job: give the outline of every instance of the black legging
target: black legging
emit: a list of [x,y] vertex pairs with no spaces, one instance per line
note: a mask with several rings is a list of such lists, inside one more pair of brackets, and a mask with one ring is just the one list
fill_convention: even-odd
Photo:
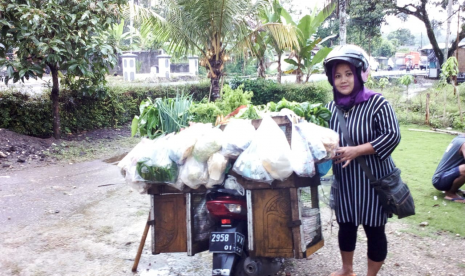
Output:
[[[385,232],[385,226],[373,227],[363,225],[367,237],[368,249],[367,255],[369,259],[376,262],[380,262],[384,261],[387,255],[387,240]],[[356,226],[352,223],[339,223],[339,231],[338,235],[339,247],[341,251],[351,252],[355,250],[356,245],[357,233],[358,226]]]

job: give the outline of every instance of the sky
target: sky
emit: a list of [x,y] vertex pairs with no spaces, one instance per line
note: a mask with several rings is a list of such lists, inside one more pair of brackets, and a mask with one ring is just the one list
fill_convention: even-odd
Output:
[[[386,19],[387,24],[382,24],[381,30],[384,36],[391,32],[401,28],[406,28],[410,30],[414,35],[420,35],[420,33],[423,33],[423,43],[429,44],[426,34],[426,28],[424,27],[424,23],[415,17],[409,16],[407,21],[403,22],[398,18],[394,16],[388,16]],[[324,1],[318,0],[291,0],[295,9],[300,8],[303,12],[307,13],[311,9],[315,7],[322,8]],[[427,6],[428,15],[429,15],[431,19],[439,20],[444,22],[443,27],[443,32],[446,32],[446,25],[447,12],[441,8],[439,8],[432,6]],[[453,16],[451,24],[451,37],[455,38],[457,30],[457,16]],[[414,2],[418,2],[416,1],[398,0],[398,4],[401,5]],[[457,5],[452,8],[457,10]]]

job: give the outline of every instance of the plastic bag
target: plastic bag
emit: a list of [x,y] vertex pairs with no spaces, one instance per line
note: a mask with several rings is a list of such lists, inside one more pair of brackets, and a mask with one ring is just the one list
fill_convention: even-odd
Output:
[[317,126],[320,128],[319,132],[321,141],[326,149],[327,155],[325,159],[328,160],[332,159],[336,154],[336,151],[339,146],[339,137],[338,133],[331,129],[323,127]]
[[228,157],[235,158],[241,154],[250,144],[252,140],[255,133],[255,129],[252,124],[250,120],[239,120],[231,119],[224,129],[223,134],[224,139],[221,152],[224,156]]
[[291,157],[292,155],[290,146],[284,133],[277,124],[271,117],[267,116],[262,119],[260,126],[257,131],[257,137],[260,137],[258,152],[263,166],[274,179],[283,180],[289,177],[293,171],[291,164]]
[[178,176],[178,168],[177,164],[170,159],[169,154],[169,147],[168,149],[169,139],[174,136],[169,135],[168,136],[157,138],[159,139],[154,140],[154,145],[147,152],[149,156],[143,157],[138,160],[136,166],[136,170],[138,175],[143,179],[151,182],[160,183],[175,183]]
[[298,176],[305,177],[313,177],[315,174],[315,166],[312,153],[309,148],[307,143],[297,130],[295,125],[293,123],[292,130],[291,146],[292,156],[291,163],[294,171]]
[[170,141],[168,146],[169,150],[169,155],[170,159],[180,165],[184,164],[185,160],[191,155],[195,144],[198,138],[194,135],[192,135],[192,131],[184,130],[174,136]]
[[245,195],[245,190],[242,185],[239,184],[234,176],[228,175],[227,179],[225,180],[224,187],[226,189],[233,189],[237,191],[238,191],[239,194],[243,196]]
[[203,134],[198,138],[193,150],[193,155],[197,161],[202,162],[206,162],[212,154],[220,150],[222,145],[223,139],[223,132],[218,128],[213,128]]
[[303,122],[295,125],[297,130],[306,141],[308,144],[308,146],[312,153],[314,158],[314,162],[320,161],[324,161],[328,154],[319,134],[319,132],[322,127],[320,127],[315,124],[306,122]]
[[185,163],[182,167],[180,174],[181,181],[186,185],[193,189],[199,188],[202,184],[206,184],[209,178],[207,164],[206,162],[200,162],[192,156],[188,157]]
[[225,176],[225,171],[228,161],[228,159],[221,154],[217,152],[218,153],[215,153],[209,158],[207,163],[208,167],[209,179],[206,185],[204,185],[208,188],[212,188],[215,185],[221,184],[224,180]]
[[263,182],[271,184],[274,180],[271,176],[266,170],[262,164],[260,157],[258,154],[258,147],[260,143],[259,139],[254,138],[254,139],[246,150],[241,154],[239,156],[235,162],[233,167],[233,171],[246,178],[254,181]]
[[317,164],[317,170],[320,177],[325,176],[329,171],[332,167],[332,160],[329,160],[322,163]]
[[136,164],[138,159],[143,156],[146,156],[146,148],[150,146],[153,142],[153,140],[150,140],[146,138],[142,138],[140,142],[119,162],[117,166],[119,167],[121,171],[120,171],[124,178],[125,176],[126,178],[129,168],[132,166]]

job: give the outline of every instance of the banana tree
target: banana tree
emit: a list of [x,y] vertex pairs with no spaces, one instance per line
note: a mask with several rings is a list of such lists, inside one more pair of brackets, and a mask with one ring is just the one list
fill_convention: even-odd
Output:
[[324,59],[331,50],[330,48],[324,47],[320,49],[313,56],[312,52],[317,45],[334,36],[327,37],[323,39],[314,37],[317,30],[323,23],[328,16],[332,13],[335,7],[334,3],[329,3],[317,14],[315,9],[311,15],[307,15],[301,18],[298,23],[293,22],[297,29],[298,39],[298,46],[294,47],[292,52],[288,59],[285,59],[286,62],[294,66],[294,68],[286,72],[290,72],[294,71],[296,74],[296,83],[302,83],[302,78],[305,72],[307,75],[307,82],[313,70],[313,67]]
[[248,0],[160,0],[159,13],[152,9],[145,9],[135,5],[129,7],[135,16],[135,20],[143,20],[146,28],[151,28],[159,41],[169,41],[168,50],[173,53],[189,54],[194,53],[200,53],[201,59],[199,64],[208,70],[208,76],[211,80],[210,90],[212,100],[220,98],[220,80],[224,73],[224,62],[231,51],[242,51],[246,48],[251,48],[253,40],[260,31],[267,31],[275,38],[281,47],[290,47],[297,44],[296,35],[288,27],[278,23],[267,23],[253,28],[253,19],[258,13],[269,4],[267,1],[259,0],[253,4]]
[[[277,62],[277,82],[281,83],[282,70],[281,67],[281,58],[285,50],[291,48],[286,48],[275,39],[275,37],[265,32],[264,32],[259,34],[261,35],[256,39],[253,52],[257,56],[258,62],[258,77],[265,77],[264,73],[267,67],[271,65],[272,63]],[[273,23],[282,24],[288,27],[289,32],[296,33],[295,26],[288,22],[293,22],[289,14],[280,4],[278,0],[273,0],[270,4],[259,13],[259,20],[262,24]],[[277,60],[266,63],[265,58],[265,54],[271,49],[273,49],[277,55]]]

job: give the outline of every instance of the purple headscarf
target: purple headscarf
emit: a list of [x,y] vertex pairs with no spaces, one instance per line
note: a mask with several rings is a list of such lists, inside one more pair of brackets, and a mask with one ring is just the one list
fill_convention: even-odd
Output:
[[[332,66],[333,88],[333,94],[336,105],[341,107],[346,110],[351,108],[355,105],[362,103],[368,100],[371,96],[378,95],[382,95],[379,93],[377,93],[365,87],[357,74],[356,69],[352,64],[345,62],[337,62]],[[334,84],[334,79],[336,68],[340,63],[345,63],[349,65],[354,77],[354,87],[352,93],[348,95],[344,95],[337,90]]]

